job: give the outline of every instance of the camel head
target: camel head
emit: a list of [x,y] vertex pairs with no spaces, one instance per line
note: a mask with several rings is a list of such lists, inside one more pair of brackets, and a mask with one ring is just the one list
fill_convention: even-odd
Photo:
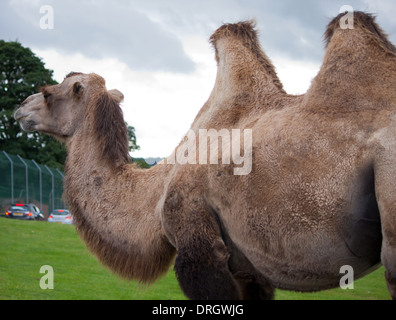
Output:
[[106,91],[104,79],[96,74],[85,74],[72,72],[65,77],[64,81],[60,84],[41,88],[41,92],[28,97],[15,112],[14,117],[19,123],[24,131],[32,132],[35,131],[42,133],[51,135],[60,140],[64,141],[71,137],[82,127],[89,109],[91,105],[97,105],[98,100],[102,99],[104,95],[108,96],[117,106],[123,99],[123,94],[117,90]]

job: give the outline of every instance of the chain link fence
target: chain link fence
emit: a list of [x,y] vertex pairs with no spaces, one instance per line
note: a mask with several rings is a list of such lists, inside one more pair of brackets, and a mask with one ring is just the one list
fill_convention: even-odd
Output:
[[11,204],[20,203],[33,203],[43,211],[46,218],[51,211],[55,209],[62,209],[66,207],[62,198],[63,190],[63,173],[57,169],[50,168],[44,165],[37,164],[34,160],[30,160],[24,159],[17,155],[12,155],[2,151],[0,155],[0,213],[4,213]]

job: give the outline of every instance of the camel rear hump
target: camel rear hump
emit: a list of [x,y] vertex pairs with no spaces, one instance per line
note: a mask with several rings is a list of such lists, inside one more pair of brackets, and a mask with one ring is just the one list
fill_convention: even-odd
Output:
[[324,35],[327,50],[320,70],[307,93],[304,100],[304,108],[308,109],[313,112],[324,112],[328,114],[338,114],[348,112],[358,112],[366,110],[393,109],[396,102],[396,49],[376,22],[373,15],[362,12],[354,12],[353,24],[346,28],[343,24],[345,14],[340,14],[330,22]]
[[324,37],[326,46],[327,48],[333,36],[337,30],[345,31],[346,30],[353,30],[356,28],[364,29],[367,33],[372,35],[383,48],[391,52],[396,53],[396,49],[394,45],[390,42],[386,33],[382,29],[375,21],[375,15],[358,11],[353,13],[353,21],[348,22],[348,25],[345,25],[346,13],[341,13],[330,22],[327,27]]

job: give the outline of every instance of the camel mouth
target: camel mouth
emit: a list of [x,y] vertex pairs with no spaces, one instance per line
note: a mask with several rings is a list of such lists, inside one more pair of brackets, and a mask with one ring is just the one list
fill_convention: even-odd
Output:
[[28,117],[32,114],[32,112],[24,113],[23,113],[19,110],[17,110],[14,114],[14,119],[19,122],[24,119]]
[[25,120],[33,114],[33,112],[31,111],[27,112],[23,112],[20,107],[19,109],[16,110],[14,114],[14,119],[19,122]]
[[22,129],[23,130],[27,132],[32,132],[37,130],[35,128],[37,124],[32,120],[28,118],[34,113],[32,112],[23,113],[19,108],[14,114],[14,119],[18,122]]

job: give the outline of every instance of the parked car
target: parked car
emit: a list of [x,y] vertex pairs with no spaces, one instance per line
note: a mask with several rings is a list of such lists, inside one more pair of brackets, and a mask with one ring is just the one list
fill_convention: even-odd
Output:
[[57,209],[52,211],[48,218],[48,222],[60,223],[65,224],[72,224],[73,222],[73,220],[69,210],[63,209]]
[[43,212],[41,212],[37,206],[33,204],[24,204],[19,203],[15,204],[12,204],[6,212],[5,214],[7,218],[10,218],[24,220],[44,220],[44,217]]

